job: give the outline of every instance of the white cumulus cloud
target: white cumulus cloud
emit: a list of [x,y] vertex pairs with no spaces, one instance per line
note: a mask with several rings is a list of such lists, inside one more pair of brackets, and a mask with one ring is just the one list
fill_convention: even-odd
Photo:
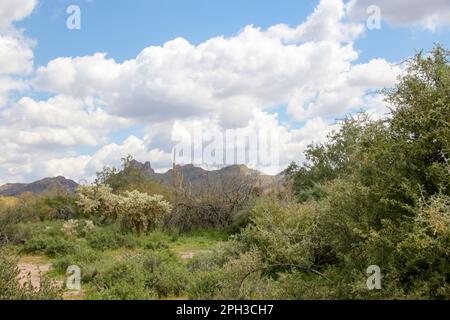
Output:
[[[33,69],[33,42],[14,27],[14,23],[31,14],[37,2],[29,0],[0,2],[0,143],[3,153],[0,159],[0,181],[27,181],[44,176],[64,175],[74,179],[92,178],[104,165],[120,165],[120,158],[130,154],[140,161],[151,161],[156,169],[170,168],[176,136],[190,133],[196,127],[210,133],[236,129],[249,134],[263,128],[279,138],[279,169],[255,167],[275,174],[293,160],[299,160],[308,143],[322,141],[333,126],[333,119],[358,108],[367,108],[377,117],[385,112],[383,103],[374,90],[392,86],[401,70],[383,59],[375,59],[365,63],[358,63],[358,52],[354,45],[365,29],[362,22],[348,19],[348,8],[352,8],[354,14],[365,3],[353,1],[350,7],[342,0],[322,0],[312,14],[297,26],[277,25],[264,29],[250,25],[230,37],[217,36],[197,45],[179,37],[161,45],[144,48],[135,58],[120,63],[102,52],[87,56],[56,58],[44,66]],[[38,99],[26,94],[14,101],[9,101],[13,91],[30,89],[37,93],[54,95],[47,99]],[[286,106],[286,114],[296,125],[292,127],[285,126],[271,110]],[[143,135],[129,133],[127,138],[114,138],[113,134],[130,126],[141,126]]]
[[450,1],[446,0],[430,0],[426,1],[420,0],[352,0],[348,3],[349,17],[360,20],[368,18],[367,9],[373,5],[380,7],[381,18],[391,25],[398,26],[418,26],[433,31],[437,28],[450,26]]

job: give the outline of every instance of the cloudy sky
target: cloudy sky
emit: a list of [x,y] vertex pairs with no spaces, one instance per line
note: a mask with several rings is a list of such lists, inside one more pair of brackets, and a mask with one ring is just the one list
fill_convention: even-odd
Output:
[[[450,45],[450,0],[328,0],[314,1],[284,0],[280,1],[240,0],[215,1],[203,0],[134,0],[130,1],[84,0],[0,0],[0,184],[8,182],[29,182],[43,177],[62,175],[77,180],[90,178],[105,165],[118,165],[121,157],[130,154],[140,161],[151,161],[153,168],[164,170],[171,166],[171,153],[178,137],[199,128],[205,132],[224,132],[231,129],[249,131],[263,128],[279,136],[281,168],[293,160],[301,161],[304,148],[312,142],[320,142],[335,125],[337,119],[362,109],[367,110],[375,117],[386,115],[386,107],[377,90],[394,84],[402,69],[401,62],[421,49],[430,50],[434,43]],[[68,29],[66,23],[69,16],[66,10],[72,4],[81,9],[81,29]],[[373,4],[379,7],[382,20],[379,28],[373,28],[374,17]]]

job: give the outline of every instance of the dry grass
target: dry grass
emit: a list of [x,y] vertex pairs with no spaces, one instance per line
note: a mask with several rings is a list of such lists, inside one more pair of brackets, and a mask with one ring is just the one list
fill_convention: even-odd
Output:
[[0,213],[2,208],[10,208],[16,206],[18,202],[18,199],[14,197],[10,197],[0,196]]

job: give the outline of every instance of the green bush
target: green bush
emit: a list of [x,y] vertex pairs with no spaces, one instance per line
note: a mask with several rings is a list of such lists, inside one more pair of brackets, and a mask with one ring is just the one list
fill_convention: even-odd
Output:
[[163,195],[165,199],[172,201],[174,197],[173,189],[164,185],[160,181],[156,181],[150,177],[146,176],[141,167],[129,154],[128,156],[122,159],[122,170],[115,167],[104,167],[102,171],[97,173],[96,184],[109,185],[114,193],[119,194],[127,191],[131,191],[135,190],[150,195]]
[[162,251],[154,251],[146,252],[141,258],[142,264],[147,274],[148,284],[158,295],[160,298],[172,296],[182,296],[189,285],[192,277],[185,265],[181,262],[180,258],[170,251],[164,250]]
[[26,240],[21,250],[22,252],[27,253],[43,253],[51,257],[63,256],[74,253],[77,249],[77,245],[73,243],[73,241],[68,240],[61,237],[50,236],[46,235],[39,235]]
[[61,228],[62,222],[56,221],[48,221],[46,222],[37,222],[33,223],[29,222],[25,223],[10,224],[6,226],[3,230],[4,234],[8,237],[9,242],[13,244],[23,244],[26,240],[37,236],[62,237],[63,233],[61,232]]
[[31,237],[34,230],[30,227],[33,225],[20,223],[18,224],[9,224],[3,227],[2,233],[9,243],[17,245],[17,244],[21,244],[25,242],[25,240]]
[[229,232],[229,233],[233,234],[238,233],[250,224],[250,211],[253,207],[255,203],[255,201],[249,201],[249,202],[245,204],[242,208],[233,215],[232,220],[229,227],[227,228]]
[[51,300],[62,299],[62,294],[61,290],[52,285],[47,277],[42,277],[39,289],[33,288],[31,283],[27,283],[23,286],[19,285],[18,276],[20,272],[17,267],[17,261],[13,259],[8,258],[7,254],[2,250],[0,250],[0,300]]
[[21,224],[28,222],[37,222],[40,220],[39,217],[21,203],[21,204],[16,207],[6,209],[0,216],[0,232],[8,241],[14,244],[18,244],[28,236],[28,233],[14,233],[16,225]]
[[[137,242],[137,246],[141,247],[145,249],[154,250],[167,249],[168,247],[168,243],[174,239],[172,238],[171,238],[169,234],[156,230],[146,235],[142,235],[138,237],[134,236],[133,235],[133,239]],[[131,235],[128,236],[131,237]]]
[[124,243],[123,240],[124,237],[120,229],[114,225],[110,226],[104,227],[97,227],[89,233],[86,237],[86,239],[90,247],[100,250],[115,249],[122,247]]
[[145,234],[139,235],[129,232],[123,232],[116,224],[104,227],[97,227],[90,232],[86,237],[87,242],[91,248],[101,250],[116,249],[124,247],[125,248],[141,248],[154,250],[168,247],[167,246],[167,237],[158,232],[153,232],[147,235]]
[[278,278],[281,274],[299,270],[312,279],[319,277],[315,272],[314,260],[315,244],[311,236],[315,228],[317,218],[314,205],[310,204],[299,205],[292,202],[281,202],[270,199],[261,199],[249,212],[249,225],[231,240],[227,244],[221,254],[215,253],[216,257],[195,258],[189,265],[195,273],[199,280],[191,287],[190,292],[193,298],[238,299],[268,299],[273,298],[271,290],[274,279]]
[[188,289],[188,295],[190,299],[197,300],[212,300],[217,299],[218,293],[220,290],[220,284],[226,281],[224,276],[222,274],[221,269],[217,268],[217,269],[206,271],[199,271],[195,273],[195,281],[192,281]]
[[114,264],[103,270],[94,278],[93,282],[95,289],[90,298],[95,299],[128,300],[142,300],[155,298],[154,292],[147,287],[146,276],[141,264],[134,259],[130,259],[127,261],[122,261]]
[[136,299],[140,300],[164,298],[164,297],[183,296],[188,288],[192,278],[191,274],[177,256],[170,252],[165,251],[150,251],[140,254],[128,254],[123,260],[102,262],[100,266],[96,268],[94,276],[91,276],[92,272],[88,268],[87,273],[91,277],[87,280],[92,284],[92,290],[89,290],[88,297],[91,299]]
[[61,274],[65,274],[68,267],[72,265],[77,265],[83,270],[82,275],[83,275],[86,268],[101,259],[102,257],[101,253],[92,249],[85,247],[80,247],[76,252],[66,255],[57,258],[53,264],[56,271]]
[[68,193],[58,190],[54,190],[38,195],[34,195],[27,193],[22,195],[14,201],[14,205],[10,205],[2,208],[0,216],[0,238],[4,242],[10,242],[14,244],[20,244],[30,235],[27,233],[23,233],[24,229],[19,228],[17,233],[13,233],[17,225],[22,225],[44,221],[49,221],[57,219],[64,219],[69,217],[78,215],[78,211],[75,202],[75,197]]
[[109,287],[99,289],[97,288],[98,291],[89,293],[87,298],[93,300],[157,300],[158,298],[157,294],[153,291],[140,284],[138,286],[135,281],[131,283],[126,281],[119,281],[113,285]]

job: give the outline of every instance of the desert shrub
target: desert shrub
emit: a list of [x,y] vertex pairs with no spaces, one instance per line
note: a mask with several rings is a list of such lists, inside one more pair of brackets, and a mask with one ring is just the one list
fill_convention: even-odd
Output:
[[122,247],[127,248],[140,248],[154,250],[165,248],[167,248],[167,244],[170,240],[168,236],[158,231],[154,231],[148,234],[144,234],[138,235],[134,233],[124,231],[115,224],[110,226],[100,227],[96,227],[91,232],[86,235],[87,242],[90,247],[99,250],[117,249]]
[[216,249],[210,252],[206,252],[195,255],[192,259],[188,261],[187,266],[190,271],[195,272],[203,271],[207,272],[212,271],[219,266],[223,266],[227,261],[227,256],[223,252],[222,248]]
[[43,253],[51,257],[61,256],[71,254],[77,250],[77,246],[73,242],[62,237],[53,236],[45,235],[37,235],[25,241],[21,251],[25,253]]
[[101,270],[97,276],[93,279],[93,285],[95,286],[95,290],[91,293],[90,298],[95,299],[122,300],[131,300],[154,299],[156,296],[154,292],[147,287],[146,282],[146,275],[143,271],[142,265],[135,259],[127,259],[127,261],[122,261],[112,264],[108,268]]
[[228,228],[232,222],[234,217],[247,203],[254,195],[256,191],[257,177],[253,175],[237,174],[231,174],[227,176],[221,176],[215,179],[205,178],[195,190],[189,187],[182,185],[177,188],[175,203],[174,208],[166,221],[166,226],[170,229],[176,228],[181,232],[187,232],[200,229],[221,229]]
[[73,244],[73,242],[65,239],[59,238],[50,238],[54,240],[52,240],[48,241],[44,250],[45,254],[46,254],[51,257],[62,255],[66,255],[72,253],[76,250],[76,245]]
[[[337,199],[325,204],[312,202],[300,205],[295,203],[266,199],[258,202],[250,211],[250,224],[224,246],[222,250],[210,256],[194,258],[189,264],[189,268],[195,275],[196,280],[189,289],[189,296],[194,299],[376,299],[389,297],[405,298],[403,291],[398,289],[396,279],[397,275],[383,272],[383,290],[368,291],[366,285],[367,276],[364,271],[370,264],[377,264],[387,269],[386,253],[382,242],[378,241],[369,247],[365,245],[366,238],[362,232],[352,220],[341,218],[349,215],[348,209],[353,207],[353,200],[349,200],[349,207],[342,203],[338,206]],[[342,194],[341,202],[345,202],[346,193],[339,193],[344,189],[327,189],[331,196]],[[374,259],[376,250],[380,259]],[[333,244],[330,250],[329,241]],[[360,240],[355,242],[356,236]],[[340,245],[334,248],[335,243]]]
[[247,210],[240,210],[233,216],[232,221],[227,229],[229,230],[229,232],[233,234],[238,233],[247,226],[250,222],[249,211]]
[[34,223],[42,221],[50,221],[56,219],[60,219],[59,212],[66,210],[66,214],[69,210],[74,217],[77,213],[74,196],[66,192],[55,190],[38,195],[24,194],[15,200],[15,205],[11,206],[5,207],[0,215],[0,235],[4,238],[6,242],[10,241],[14,243],[20,243],[25,237],[25,235],[15,234],[10,231],[15,228],[14,226],[19,224]]
[[182,232],[188,232],[196,229],[209,228],[224,228],[230,223],[232,214],[226,206],[222,206],[215,197],[216,196],[207,196],[189,199],[185,199],[184,201],[176,203],[174,210],[168,218],[167,225],[171,228],[176,228]]
[[33,211],[30,207],[28,203],[21,200],[17,206],[8,208],[0,216],[0,232],[4,233],[7,228],[14,225],[21,223],[32,222],[37,222],[41,220]]
[[73,219],[66,221],[61,229],[64,234],[68,236],[75,236],[77,233],[78,224],[78,220],[71,220]]
[[195,274],[195,280],[190,285],[188,289],[188,295],[190,299],[195,300],[212,300],[217,299],[218,292],[220,291],[220,284],[222,281],[226,281],[224,276],[223,276],[220,268],[215,268],[217,269],[206,271],[197,271]]
[[15,244],[19,244],[21,243],[30,236],[30,229],[20,228],[23,224],[21,221],[31,221],[29,220],[37,221],[36,217],[34,217],[25,211],[12,209],[8,209],[4,213],[0,215],[0,243],[5,244],[10,243]]
[[41,220],[48,220],[55,219],[66,220],[73,219],[79,216],[78,206],[76,204],[76,198],[75,194],[60,190],[53,190],[36,196],[44,209],[48,210],[49,214],[47,216],[41,214]]
[[27,283],[23,286],[19,285],[18,277],[20,272],[17,267],[17,261],[8,257],[7,253],[0,249],[0,300],[49,300],[62,299],[62,294],[61,290],[52,285],[49,280],[45,276],[41,278],[40,287],[38,288],[33,288],[31,283]]
[[106,250],[117,249],[122,247],[131,248],[142,247],[146,248],[147,238],[143,236],[142,237],[134,234],[125,232],[119,228],[116,224],[103,227],[96,227],[86,235],[86,239],[89,246],[94,249],[101,250]]
[[82,246],[74,253],[56,258],[54,262],[54,272],[60,276],[65,275],[68,267],[74,265],[80,267],[81,271],[81,279],[83,287],[86,285],[87,289],[97,276],[116,262],[114,258],[103,254],[97,250]]
[[96,249],[100,250],[115,249],[120,248],[123,244],[123,235],[121,230],[115,225],[104,227],[98,227],[91,231],[86,237],[86,239],[90,247]]
[[54,268],[56,275],[61,276],[66,274],[66,271],[69,266],[75,265],[81,268],[81,280],[84,287],[85,284],[88,291],[96,278],[117,263],[117,258],[86,246],[81,246],[77,251],[72,254],[59,257],[54,260]]
[[56,271],[62,274],[64,274],[69,266],[74,265],[79,266],[82,270],[88,265],[92,264],[101,258],[101,254],[99,252],[88,247],[81,247],[73,253],[59,257],[55,261],[53,265]]
[[162,196],[158,195],[149,196],[149,195],[135,191],[126,191],[121,197],[119,203],[119,207],[117,215],[117,220],[124,230],[131,230],[139,233],[154,229],[159,226],[161,226],[165,218],[170,212],[172,208],[170,204],[166,201],[164,201]]
[[255,249],[251,251],[242,252],[236,257],[229,256],[226,263],[222,266],[217,266],[211,270],[207,271],[196,271],[196,282],[190,287],[189,292],[191,298],[198,299],[262,299],[266,298],[259,289],[264,283],[270,279],[264,272],[263,263],[259,254]]
[[172,296],[182,296],[189,285],[191,279],[191,275],[179,258],[172,253],[166,250],[160,251],[151,251],[140,254],[128,255],[125,260],[116,261],[104,264],[102,268],[97,269],[95,276],[90,280],[94,288],[89,294],[89,298],[94,299],[154,299]]
[[231,223],[227,229],[228,232],[232,234],[238,233],[250,224],[250,212],[259,198],[252,198],[241,206],[241,208],[235,212],[231,219]]
[[117,281],[114,285],[103,288],[96,291],[92,291],[88,293],[87,298],[93,300],[157,300],[158,298],[157,294],[153,290],[146,288],[144,284],[139,282],[135,280],[134,282],[122,281]]
[[321,277],[321,273],[314,264],[316,244],[313,237],[317,219],[314,204],[306,204],[300,205],[293,202],[281,202],[271,199],[260,199],[249,212],[249,225],[230,240],[221,251],[215,253],[216,257],[212,260],[211,257],[194,259],[188,266],[195,272],[197,280],[191,287],[189,291],[193,298],[238,299],[270,299],[274,297],[273,289],[277,286],[273,282],[283,274],[288,274],[295,271],[299,272],[306,278],[314,279]]
[[404,294],[409,298],[424,298],[445,299],[450,296],[450,253],[448,249],[450,244],[450,197],[443,195],[435,195],[428,202],[423,202],[416,210],[414,221],[406,221],[398,225],[386,223],[383,229],[371,233],[365,244],[364,248],[367,256],[383,265],[386,270],[385,275],[399,287],[403,289]]
[[90,186],[80,186],[77,191],[77,203],[82,213],[89,218],[93,217],[99,219],[104,222],[110,220],[115,220],[117,217],[117,208],[119,201],[119,196],[112,193],[112,189],[107,185],[94,185]]
[[79,200],[78,203],[84,213],[88,216],[100,217],[104,221],[117,221],[124,230],[129,230],[140,233],[148,231],[161,225],[166,215],[170,212],[171,208],[170,203],[164,200],[162,196],[158,195],[151,196],[137,191],[127,191],[120,195],[112,194],[112,190],[109,186],[97,185],[95,186],[83,186],[78,191]]
[[193,274],[194,279],[190,284],[188,291],[188,295],[190,299],[199,300],[211,300],[216,299],[222,283],[227,280],[224,272],[223,267],[229,260],[229,255],[225,254],[222,250],[214,250],[216,251],[196,255],[188,262],[187,267]]
[[61,223],[58,221],[48,221],[46,222],[36,222],[32,223],[30,222],[24,223],[10,224],[6,225],[3,229],[4,234],[7,236],[9,243],[14,244],[23,244],[26,240],[38,235],[45,235],[50,237],[55,236],[59,237],[63,235],[61,231]]
[[73,206],[65,205],[64,205],[57,209],[56,216],[56,218],[62,220],[68,220],[73,219],[77,216],[76,211]]
[[71,219],[65,222],[64,222],[63,226],[61,230],[66,236],[85,237],[93,230],[94,230],[95,226],[94,222],[90,220],[77,220]]
[[149,275],[149,284],[153,290],[155,290],[160,298],[169,297],[180,297],[184,295],[186,290],[189,286],[192,279],[192,275],[191,275],[183,264],[179,262],[167,262],[163,263],[157,268]]
[[5,244],[8,243],[15,244],[15,245],[24,243],[26,239],[30,238],[33,231],[30,225],[20,223],[18,224],[8,224],[2,228],[1,234],[2,234],[5,240]]
[[168,244],[171,240],[169,235],[161,231],[157,230],[145,235],[137,236],[130,234],[126,235],[130,238],[129,243],[135,243],[135,246],[150,250],[155,250],[164,249],[168,248]]
[[314,243],[311,236],[316,224],[316,217],[313,205],[300,205],[290,202],[281,203],[270,199],[258,202],[250,212],[250,225],[238,235],[239,242],[246,247],[250,249],[258,248],[261,253],[263,258],[270,264],[279,264],[286,263],[303,265],[306,269],[312,265]]
[[[33,195],[29,193],[24,194],[19,197],[19,202],[14,208],[19,211],[26,211],[33,217],[38,219],[41,221],[57,219],[61,219],[72,218],[78,215],[77,208],[75,201],[76,199],[74,195],[70,193],[56,189],[57,190],[51,190],[37,195]],[[26,222],[30,220],[23,220],[19,222]]]
[[153,251],[147,252],[140,258],[143,266],[146,271],[148,284],[158,295],[160,298],[172,296],[180,296],[184,295],[185,291],[189,287],[192,276],[187,269],[178,256],[167,250],[162,250],[158,251]]

